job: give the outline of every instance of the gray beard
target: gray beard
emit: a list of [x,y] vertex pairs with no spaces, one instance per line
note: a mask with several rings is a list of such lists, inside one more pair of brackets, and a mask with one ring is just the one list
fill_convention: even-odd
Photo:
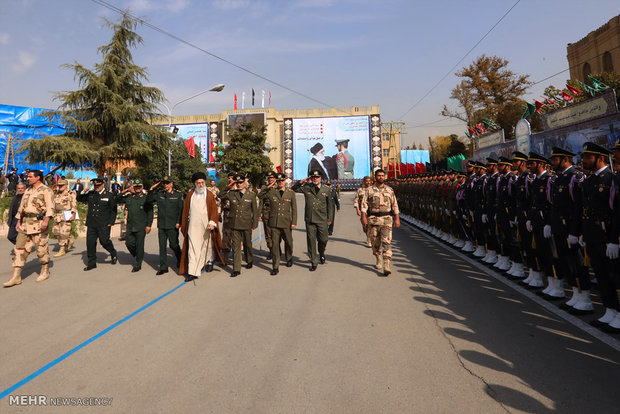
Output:
[[198,188],[200,187],[195,187],[195,192],[200,195],[202,195],[204,192],[205,188],[204,187]]

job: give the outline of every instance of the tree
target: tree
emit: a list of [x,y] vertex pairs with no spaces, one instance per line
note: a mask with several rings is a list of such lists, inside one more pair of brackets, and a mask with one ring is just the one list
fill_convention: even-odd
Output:
[[[180,191],[187,192],[193,185],[191,177],[195,172],[206,171],[207,166],[202,160],[199,146],[195,144],[195,158],[190,158],[187,148],[183,139],[171,140],[171,177],[174,183],[174,187]],[[162,154],[158,153],[154,156],[150,156],[148,160],[138,163],[136,168],[130,169],[124,173],[129,173],[129,179],[141,178],[145,184],[146,188],[161,180],[164,175],[167,175],[168,167],[168,153]]]
[[452,91],[451,98],[457,101],[462,111],[448,109],[448,105],[444,105],[441,115],[461,120],[472,126],[486,119],[495,120],[504,129],[507,139],[511,137],[512,129],[521,116],[523,111],[516,118],[511,109],[510,104],[520,101],[531,83],[528,79],[530,75],[518,75],[508,69],[508,60],[495,56],[481,55],[472,64],[455,73],[459,77],[464,78]]
[[242,123],[239,128],[235,130],[229,129],[230,145],[224,149],[223,154],[220,159],[221,163],[225,170],[234,172],[248,176],[252,185],[259,186],[266,173],[272,169],[273,165],[266,153],[269,151],[265,148],[266,137],[264,125],[256,125],[252,123]]
[[448,137],[450,138],[450,142],[446,150],[446,157],[449,157],[462,154],[466,155],[467,149],[465,143],[461,142],[457,134],[452,134]]
[[91,70],[78,63],[62,65],[73,70],[81,89],[57,93],[55,99],[61,101],[58,110],[45,113],[51,121],[59,119],[67,131],[64,135],[47,136],[39,140],[27,140],[23,146],[28,152],[28,162],[50,161],[64,167],[80,167],[89,166],[103,173],[107,167],[116,166],[119,161],[132,162],[144,161],[156,154],[167,152],[170,134],[161,128],[149,124],[148,120],[160,115],[156,106],[165,99],[159,89],[142,85],[147,78],[147,69],[134,64],[130,49],[144,42],[135,31],[138,22],[125,13],[116,24],[105,19],[105,24],[113,30],[111,42],[98,48],[103,60]]

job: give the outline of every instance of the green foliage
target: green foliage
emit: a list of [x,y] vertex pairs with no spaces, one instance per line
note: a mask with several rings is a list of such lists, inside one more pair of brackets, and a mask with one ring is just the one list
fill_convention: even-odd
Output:
[[[10,204],[14,196],[14,195],[10,196],[8,195],[0,199],[0,222],[7,222],[8,220],[8,209],[10,208]],[[6,212],[6,216],[5,218],[5,214]]]
[[169,144],[169,133],[160,127],[149,124],[148,120],[160,115],[156,106],[164,100],[162,92],[157,88],[144,86],[142,82],[147,80],[146,68],[135,66],[130,49],[144,42],[135,31],[138,22],[124,13],[119,23],[105,22],[113,31],[111,42],[97,49],[104,59],[91,70],[78,63],[62,65],[74,71],[81,90],[58,92],[55,98],[61,102],[58,110],[44,113],[51,121],[57,117],[68,132],[59,136],[48,136],[38,140],[26,140],[21,149],[28,150],[28,162],[51,162],[66,167],[90,166],[101,172],[110,161],[143,161],[156,154],[166,152]]
[[[171,177],[174,183],[176,189],[185,193],[192,187],[191,177],[195,172],[206,171],[207,165],[201,161],[200,147],[195,145],[195,158],[190,158],[186,145],[182,139],[178,139],[171,141]],[[130,179],[138,178],[142,179],[147,189],[153,184],[157,183],[164,176],[168,174],[168,155],[167,152],[163,154],[158,153],[137,164],[137,168],[130,171]]]
[[446,157],[449,157],[467,153],[467,148],[465,144],[459,140],[457,134],[452,134],[448,137],[450,138],[450,142],[447,148]]
[[226,171],[231,171],[248,176],[251,184],[256,187],[261,184],[265,174],[273,168],[272,163],[269,158],[265,153],[268,151],[265,146],[266,137],[265,130],[265,126],[258,126],[251,123],[243,123],[236,132],[229,129],[230,145],[224,149],[224,153],[221,158],[222,165]]
[[[591,98],[591,95],[582,90],[583,88],[576,79],[569,79],[566,83],[575,88],[583,91],[579,95],[574,95],[568,91],[565,85],[559,89],[552,85],[547,87],[544,92],[544,96],[555,102],[554,105],[546,104],[541,110],[541,114],[548,113],[568,105],[586,100]],[[592,76],[611,88],[615,89],[618,102],[620,105],[620,74],[616,73],[603,72],[601,73],[590,75]],[[562,97],[562,91],[563,90],[575,98],[569,102],[566,102]],[[589,80],[585,82],[588,86],[593,86]]]

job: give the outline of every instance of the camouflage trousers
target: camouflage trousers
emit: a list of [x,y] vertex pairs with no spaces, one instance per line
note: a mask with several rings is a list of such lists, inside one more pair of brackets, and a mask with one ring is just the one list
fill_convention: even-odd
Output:
[[380,217],[370,216],[368,219],[368,233],[373,251],[373,255],[378,256],[382,254],[384,258],[391,258],[392,256],[391,242],[392,238],[392,224],[393,220],[391,216],[386,216]]
[[58,240],[58,242],[61,247],[66,246],[70,240],[74,240],[74,238],[71,234],[71,222],[61,221],[63,222],[55,222],[53,229],[53,234]]
[[20,231],[17,238],[15,248],[15,256],[13,260],[13,267],[17,267],[21,268],[24,266],[28,256],[33,249],[36,249],[37,256],[41,264],[48,264],[50,260],[50,256],[48,247],[49,235],[47,231],[43,233],[30,234],[30,235]]

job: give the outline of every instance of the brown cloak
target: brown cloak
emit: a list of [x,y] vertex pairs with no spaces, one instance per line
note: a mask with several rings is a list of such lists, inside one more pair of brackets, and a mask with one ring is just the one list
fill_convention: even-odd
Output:
[[[220,253],[222,246],[221,238],[219,230],[217,204],[214,196],[210,191],[206,191],[207,196],[206,199],[207,209],[209,216],[209,221],[212,221],[216,223],[216,227],[211,232],[211,239],[212,247],[214,250],[214,261],[221,263],[225,263]],[[184,238],[182,249],[181,260],[179,270],[179,274],[186,274],[188,270],[188,240],[187,236],[189,223],[189,213],[191,200],[194,190],[190,189],[185,198],[182,214],[181,228],[181,232]]]

